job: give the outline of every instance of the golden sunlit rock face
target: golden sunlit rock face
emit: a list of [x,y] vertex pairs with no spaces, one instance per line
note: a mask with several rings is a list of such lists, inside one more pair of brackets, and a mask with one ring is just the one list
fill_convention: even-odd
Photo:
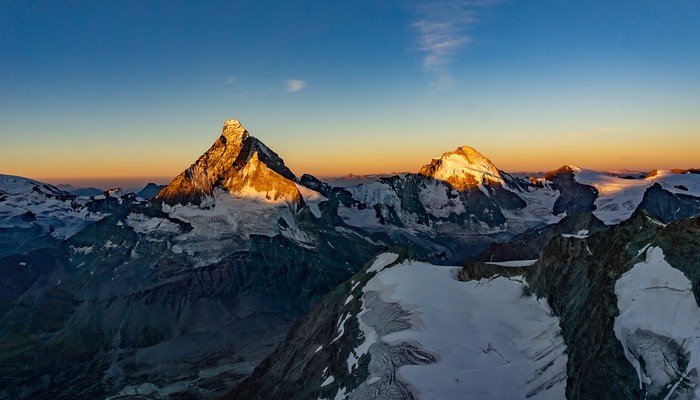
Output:
[[493,164],[493,163],[473,148],[466,146],[462,146],[451,152],[445,153],[439,158],[433,159],[431,163],[423,166],[419,172],[422,175],[445,181],[458,190],[465,190],[477,187],[481,184],[493,184],[504,185],[504,179],[500,172]]
[[238,120],[226,120],[221,135],[208,151],[203,154],[193,165],[179,175],[154,198],[169,204],[201,204],[203,196],[213,196],[215,188],[223,188],[234,196],[251,197],[267,201],[293,201],[300,204],[302,197],[296,185],[296,177],[285,165],[280,157],[261,142],[250,135]]

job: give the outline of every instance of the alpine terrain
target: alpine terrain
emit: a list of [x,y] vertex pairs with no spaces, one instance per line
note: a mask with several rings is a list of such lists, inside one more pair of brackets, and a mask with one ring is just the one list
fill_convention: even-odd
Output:
[[505,173],[472,147],[461,146],[427,162],[418,172],[348,178],[335,185],[305,174],[297,178],[280,156],[251,134],[238,120],[227,120],[210,149],[163,188],[152,183],[137,193],[114,188],[101,194],[73,194],[31,179],[0,174],[0,399],[144,398],[149,399],[688,399],[700,398],[700,171],[696,170],[656,170],[642,176],[623,176],[567,165],[541,175],[524,177]]

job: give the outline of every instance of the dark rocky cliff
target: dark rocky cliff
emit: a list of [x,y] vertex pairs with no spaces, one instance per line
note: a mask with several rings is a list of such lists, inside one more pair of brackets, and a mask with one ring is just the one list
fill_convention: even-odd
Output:
[[644,210],[639,210],[630,220],[582,239],[558,235],[552,238],[540,253],[538,262],[530,267],[514,269],[486,265],[478,263],[466,266],[460,275],[462,279],[478,279],[495,275],[505,275],[520,274],[525,275],[532,291],[537,295],[547,299],[555,315],[561,318],[561,328],[568,348],[567,399],[645,399],[645,392],[641,390],[636,372],[624,356],[622,346],[613,332],[614,320],[619,313],[614,289],[616,281],[638,261],[641,248],[648,245],[661,247],[672,265],[683,272],[693,283],[694,293],[697,300],[700,281],[700,255],[697,251],[700,246],[700,219],[694,218],[677,220],[665,226],[656,220]]
[[[159,391],[181,398],[212,398],[249,374],[253,367],[274,349],[292,323],[325,293],[360,269],[365,262],[384,247],[366,240],[361,235],[334,231],[331,212],[326,209],[322,218],[314,218],[306,208],[297,214],[297,223],[315,234],[314,248],[310,248],[282,236],[251,235],[248,250],[233,253],[214,263],[198,266],[186,255],[171,252],[168,235],[146,237],[132,230],[125,221],[131,211],[163,219],[170,218],[154,206],[121,204],[116,201],[99,205],[101,211],[111,214],[67,240],[26,254],[0,258],[2,295],[0,299],[0,399],[18,399],[97,398],[120,392],[156,397]],[[181,232],[187,232],[187,224],[171,218],[170,222],[179,226]]]

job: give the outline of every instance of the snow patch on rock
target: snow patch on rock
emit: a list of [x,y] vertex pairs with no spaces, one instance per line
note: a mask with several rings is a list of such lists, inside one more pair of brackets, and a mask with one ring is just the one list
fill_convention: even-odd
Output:
[[615,320],[614,328],[616,336],[623,345],[625,356],[636,370],[641,386],[646,389],[647,393],[656,397],[662,395],[666,398],[700,398],[700,385],[698,385],[700,366],[700,311],[693,294],[691,281],[679,270],[672,267],[665,259],[662,248],[650,246],[646,248],[646,259],[622,275],[615,284],[615,292],[620,313]]

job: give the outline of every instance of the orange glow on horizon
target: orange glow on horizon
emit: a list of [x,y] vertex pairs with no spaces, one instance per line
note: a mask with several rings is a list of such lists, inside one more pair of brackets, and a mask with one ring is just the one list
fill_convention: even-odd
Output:
[[[496,167],[507,172],[540,172],[554,170],[566,164],[599,171],[624,170],[649,172],[654,169],[693,168],[700,167],[697,151],[700,146],[700,135],[689,131],[675,135],[681,140],[671,140],[661,135],[617,135],[605,133],[560,135],[500,135],[444,134],[428,138],[423,134],[406,134],[402,140],[396,140],[394,135],[367,134],[356,140],[347,140],[348,134],[343,132],[316,140],[301,140],[294,135],[263,137],[251,132],[281,156],[289,168],[298,176],[308,173],[320,178],[400,172],[417,172],[432,159],[463,145],[471,146],[493,162]],[[53,183],[99,181],[138,181],[151,180],[166,184],[187,168],[210,147],[213,135],[188,135],[182,141],[176,140],[165,143],[145,143],[141,146],[125,145],[104,150],[104,146],[97,149],[65,149],[58,151],[50,146],[27,148],[0,148],[0,173],[21,176]]]

